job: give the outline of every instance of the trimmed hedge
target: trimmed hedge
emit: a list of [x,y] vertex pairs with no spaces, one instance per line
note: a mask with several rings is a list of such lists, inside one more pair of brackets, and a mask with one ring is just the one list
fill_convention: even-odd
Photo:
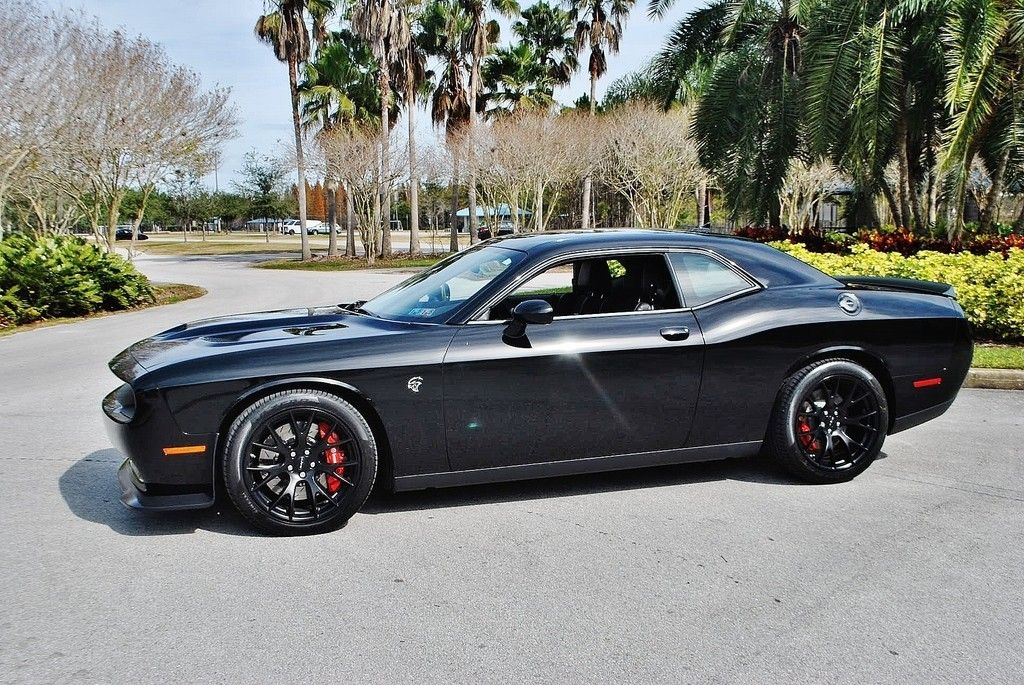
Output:
[[79,316],[100,311],[123,310],[153,301],[153,291],[147,278],[136,270],[133,265],[119,256],[108,253],[74,236],[12,234],[0,243],[0,328],[49,318]]
[[1004,255],[998,252],[982,255],[965,252],[951,254],[923,251],[911,256],[904,256],[898,253],[876,251],[863,244],[853,246],[848,254],[815,253],[798,243],[779,241],[771,245],[829,274],[909,278],[948,283],[956,287],[957,299],[974,327],[975,334],[979,339],[1013,341],[1024,339],[1024,249],[1010,248]]

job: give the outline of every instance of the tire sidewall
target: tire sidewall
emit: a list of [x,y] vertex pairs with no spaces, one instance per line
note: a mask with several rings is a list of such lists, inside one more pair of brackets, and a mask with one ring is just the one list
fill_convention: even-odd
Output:
[[[363,416],[352,405],[338,397],[322,391],[312,390],[290,390],[271,395],[255,402],[238,416],[230,428],[224,455],[223,467],[225,486],[232,501],[245,517],[267,533],[289,535],[325,532],[338,528],[361,508],[373,487],[376,476],[378,454],[376,440],[370,427]],[[282,411],[312,409],[329,412],[341,420],[358,444],[360,456],[359,479],[339,507],[326,519],[313,523],[290,523],[271,518],[254,500],[246,488],[243,472],[248,457],[245,448],[253,432],[263,420]]]
[[[887,396],[878,380],[865,368],[851,361],[839,360],[832,360],[813,367],[803,375],[787,395],[782,411],[780,430],[783,443],[780,447],[785,449],[790,460],[798,462],[801,469],[823,480],[845,481],[855,476],[867,468],[875,459],[881,450],[889,424],[889,413]],[[808,458],[798,444],[795,427],[797,411],[804,396],[824,379],[836,375],[843,375],[855,377],[865,383],[874,394],[880,413],[880,433],[870,451],[860,461],[849,468],[837,471],[822,468]]]

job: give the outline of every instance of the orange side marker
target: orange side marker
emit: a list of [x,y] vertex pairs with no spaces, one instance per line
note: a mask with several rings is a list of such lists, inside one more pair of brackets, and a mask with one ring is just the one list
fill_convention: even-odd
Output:
[[206,451],[206,445],[187,445],[189,446],[165,447],[163,449],[163,454],[166,456],[194,454],[202,453]]

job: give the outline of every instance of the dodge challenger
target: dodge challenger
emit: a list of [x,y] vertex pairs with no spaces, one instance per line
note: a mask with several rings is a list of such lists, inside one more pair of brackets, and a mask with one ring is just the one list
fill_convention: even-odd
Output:
[[117,473],[124,504],[138,509],[169,510],[209,507],[222,490],[252,525],[276,534],[314,533],[338,528],[360,509],[377,480],[397,491],[765,455],[799,478],[816,484],[847,481],[869,467],[888,436],[939,416],[951,405],[968,370],[973,346],[968,323],[950,285],[901,279],[831,276],[768,246],[742,239],[681,232],[621,229],[496,237],[445,259],[368,301],[223,317],[182,324],[130,346],[109,363],[122,384],[101,402],[111,439],[127,458]]

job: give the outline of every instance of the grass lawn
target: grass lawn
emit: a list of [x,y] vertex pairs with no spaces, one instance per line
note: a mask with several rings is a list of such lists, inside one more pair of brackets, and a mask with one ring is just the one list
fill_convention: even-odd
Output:
[[983,344],[976,344],[974,351],[972,366],[979,368],[1024,369],[1024,347],[1018,346]]
[[298,246],[281,240],[273,240],[269,243],[254,241],[241,241],[209,240],[205,241],[193,240],[187,243],[180,241],[165,241],[149,240],[138,245],[138,252],[147,254],[164,255],[211,255],[234,254],[258,254],[290,252],[298,252]]
[[28,324],[0,329],[0,337],[20,332],[88,319],[101,317],[128,311],[134,311],[151,307],[172,304],[203,296],[207,293],[205,289],[194,285],[174,283],[153,283],[154,301],[155,302],[128,310],[98,312],[80,317],[63,317],[39,321]]
[[365,259],[361,258],[340,257],[334,258],[318,258],[304,262],[297,259],[283,259],[262,262],[254,265],[258,268],[286,270],[322,271],[343,271],[373,268],[421,268],[431,266],[447,255],[439,254],[413,259],[403,255],[388,259],[378,259],[372,266],[368,266]]
[[[135,244],[140,253],[159,255],[206,255],[292,253],[296,255],[300,253],[300,236],[271,234],[269,243],[263,234],[237,233],[208,234],[206,240],[202,240],[201,234],[191,234],[188,242],[183,241],[181,233],[153,233],[148,240]],[[446,235],[437,235],[432,238],[431,234],[421,232],[420,243],[423,250],[430,252],[432,248],[439,253],[448,249],[449,239]],[[310,248],[315,252],[324,253],[328,248],[328,237],[324,235],[308,236]],[[408,250],[408,234],[403,232],[393,232],[398,249]],[[460,244],[468,244],[468,236],[460,236]],[[339,236],[339,245],[344,245],[344,236]],[[120,247],[128,243],[118,243]]]

